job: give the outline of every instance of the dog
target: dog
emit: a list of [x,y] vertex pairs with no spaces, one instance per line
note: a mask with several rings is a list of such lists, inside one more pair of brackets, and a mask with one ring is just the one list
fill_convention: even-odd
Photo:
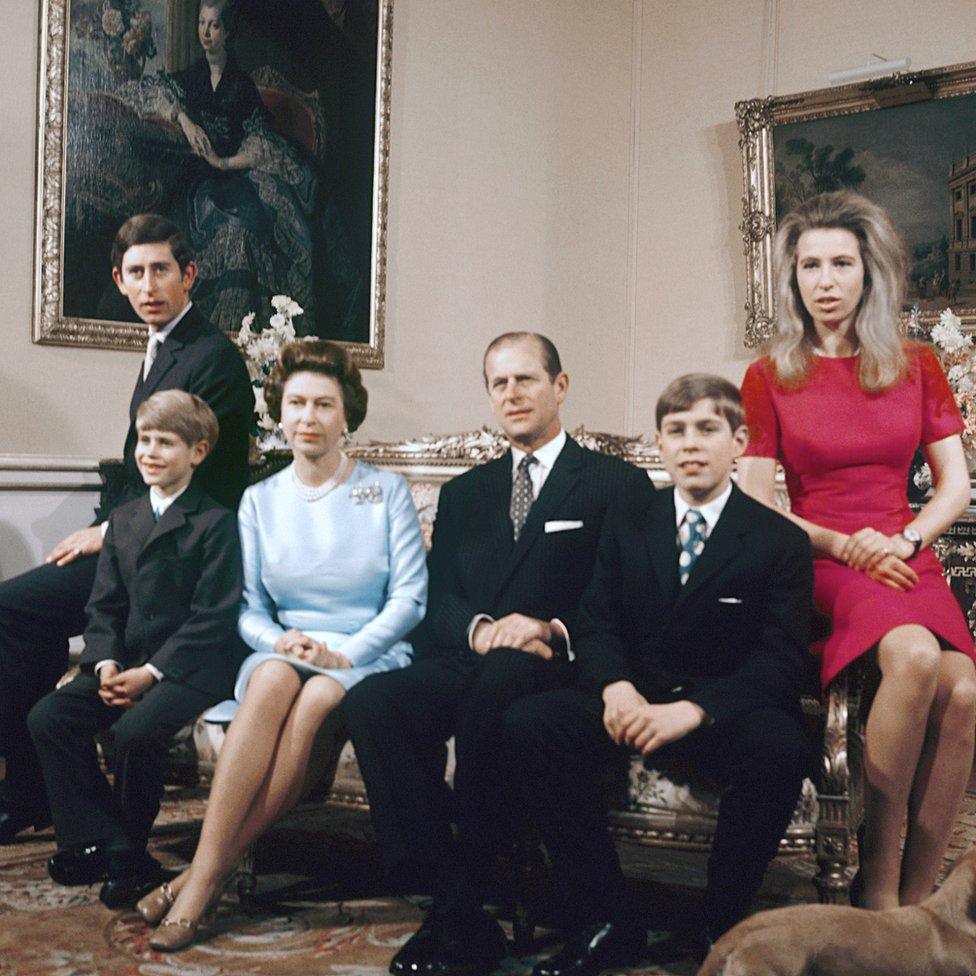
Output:
[[698,971],[698,976],[976,976],[976,848],[959,859],[942,887],[918,905],[878,911],[840,906],[804,905],[762,912],[743,921],[719,939]]

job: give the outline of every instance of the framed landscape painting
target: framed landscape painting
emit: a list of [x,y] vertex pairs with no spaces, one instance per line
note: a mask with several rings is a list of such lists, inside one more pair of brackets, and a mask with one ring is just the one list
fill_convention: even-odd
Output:
[[146,334],[112,281],[109,252],[117,226],[134,213],[157,212],[179,225],[195,251],[198,273],[192,300],[219,328],[237,333],[245,316],[256,312],[255,329],[269,322],[272,296],[287,295],[304,310],[294,321],[298,332],[348,343],[358,364],[377,368],[383,365],[392,0],[42,0],[34,335],[36,342],[128,349],[143,348]]
[[887,208],[908,246],[910,267],[905,317],[917,305],[922,324],[932,324],[949,305],[970,329],[976,323],[976,62],[835,88],[740,102],[736,105],[744,172],[743,221],[741,226],[747,261],[746,346],[758,346],[769,337],[774,316],[772,246],[777,219],[809,196],[849,187]]

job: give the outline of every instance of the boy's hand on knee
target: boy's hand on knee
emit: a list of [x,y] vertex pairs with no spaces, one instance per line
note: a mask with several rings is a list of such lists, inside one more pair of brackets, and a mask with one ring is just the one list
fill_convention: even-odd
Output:
[[99,693],[103,701],[112,706],[130,708],[141,695],[152,686],[156,679],[148,669],[144,667],[133,668],[120,672],[110,679],[102,681]]

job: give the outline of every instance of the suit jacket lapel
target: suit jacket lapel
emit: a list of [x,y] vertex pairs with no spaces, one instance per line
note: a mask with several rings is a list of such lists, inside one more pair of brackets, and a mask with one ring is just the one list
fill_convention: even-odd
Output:
[[[193,482],[166,510],[152,528],[142,547],[139,556],[140,560],[154,544],[158,540],[186,523],[186,513],[194,511],[198,507],[202,492]],[[151,503],[146,506],[149,513],[148,518],[153,520]]]
[[708,537],[703,551],[693,566],[686,584],[682,587],[678,600],[679,605],[684,602],[707,580],[713,576],[741,552],[747,531],[746,517],[746,503],[740,490],[733,485],[732,492],[713,531]]
[[653,567],[668,605],[673,605],[678,595],[679,586],[676,517],[672,488],[660,490],[645,516],[645,525],[644,540]]
[[141,392],[143,400],[149,397],[158,387],[164,377],[178,359],[184,347],[197,331],[196,310],[194,305],[187,312],[171,333],[159,347],[156,358],[148,375],[143,382]]
[[504,508],[504,517],[510,549],[510,557],[498,585],[494,591],[493,600],[532,547],[541,533],[548,517],[556,511],[578,482],[582,465],[583,453],[579,445],[571,438],[567,437],[565,444],[548,476],[537,499],[533,503],[517,543],[511,546],[512,528],[509,511],[511,492],[511,472],[509,459],[509,472],[508,493]]
[[489,583],[489,590],[495,594],[500,586],[501,573],[506,573],[513,546],[512,529],[509,513],[512,485],[511,470],[512,460],[510,451],[500,458],[485,465],[480,486],[481,501],[488,524],[489,553],[485,563],[488,574],[496,578]]

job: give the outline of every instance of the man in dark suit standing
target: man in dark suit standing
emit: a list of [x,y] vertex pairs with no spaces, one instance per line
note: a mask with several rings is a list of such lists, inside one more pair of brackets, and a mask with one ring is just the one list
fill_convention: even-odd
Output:
[[[434,892],[433,908],[423,926],[392,959],[391,973],[489,972],[507,950],[499,927],[482,911],[482,883],[491,852],[505,821],[494,801],[499,792],[497,767],[499,720],[506,706],[521,695],[565,684],[580,595],[591,574],[601,525],[609,503],[620,495],[641,497],[654,491],[645,473],[622,461],[584,449],[564,433],[558,413],[570,383],[551,341],[535,333],[508,333],[491,342],[482,366],[491,408],[512,446],[503,457],[467,472],[441,488],[429,562],[430,580],[427,616],[414,640],[415,660],[408,668],[367,678],[348,693],[343,707],[367,789],[375,829],[388,869],[401,885]],[[453,808],[444,783],[443,746],[453,734],[457,751]],[[452,842],[450,821],[458,823],[460,850]]]
[[[130,406],[129,426],[124,445],[125,486],[117,505],[146,493],[135,462],[137,408],[155,391],[179,388],[198,395],[211,406],[220,424],[219,442],[193,479],[205,493],[224,504],[235,508],[247,483],[248,435],[254,403],[253,392],[240,351],[193,307],[189,295],[197,273],[192,252],[174,223],[151,213],[132,217],[120,227],[112,251],[113,279],[150,330],[146,358],[140,368]],[[84,609],[92,587],[109,511],[100,511],[101,523],[76,531],[57,544],[40,567],[0,583],[0,750],[5,758],[5,778],[0,787],[0,844],[8,843],[27,827],[42,828],[51,822],[40,773],[25,725],[28,710],[52,688],[67,666],[68,638],[85,630]]]
[[730,482],[731,468],[748,441],[739,392],[728,380],[695,373],[672,382],[657,403],[658,444],[674,488],[611,510],[604,525],[594,577],[584,596],[576,647],[577,686],[523,699],[512,706],[504,718],[504,748],[521,797],[543,835],[569,910],[570,938],[561,952],[535,966],[535,976],[593,976],[602,969],[635,964],[645,946],[647,925],[629,899],[613,842],[607,830],[601,789],[608,769],[626,767],[629,750],[652,756],[655,766],[691,763],[725,785],[711,857],[701,925],[691,926],[689,951],[697,956],[745,913],[788,824],[813,756],[800,713],[812,601],[812,560],[808,536],[785,517],[749,498]]

